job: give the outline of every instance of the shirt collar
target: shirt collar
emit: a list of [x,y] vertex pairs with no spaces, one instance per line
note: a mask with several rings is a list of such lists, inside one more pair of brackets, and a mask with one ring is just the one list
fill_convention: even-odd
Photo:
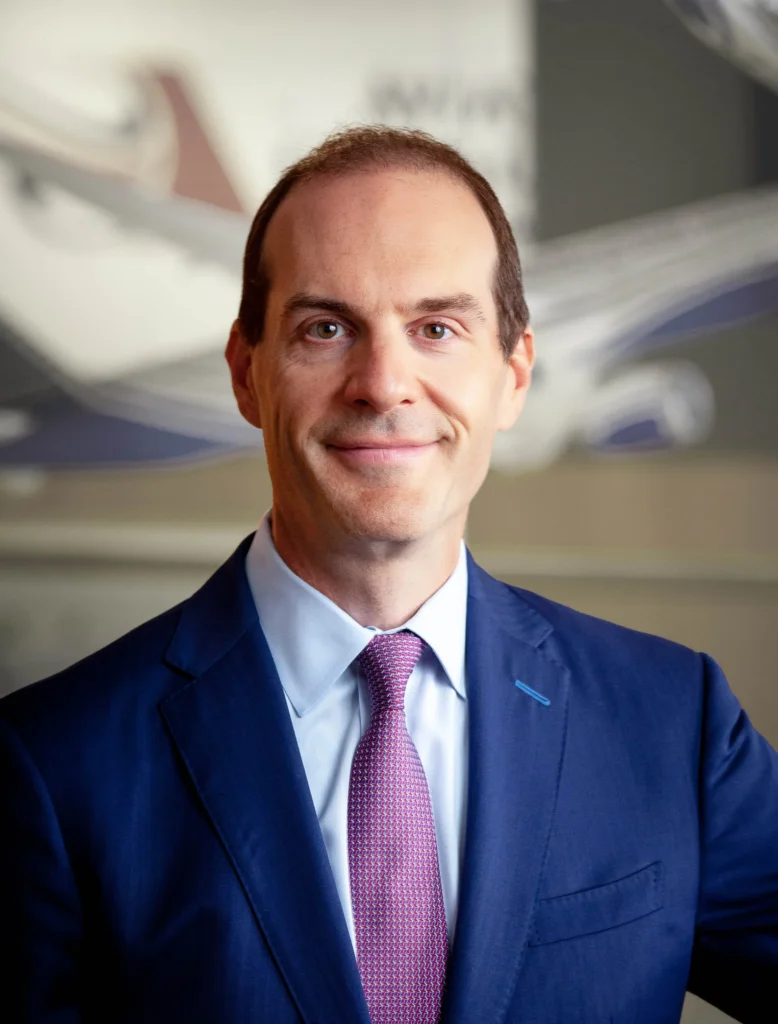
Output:
[[[246,557],[246,572],[261,624],[284,689],[296,713],[301,716],[311,710],[380,630],[363,627],[331,600],[293,573],[277,553],[272,539],[268,512],[260,523]],[[458,562],[451,576],[400,629],[411,629],[427,643],[437,657],[449,682],[461,698],[465,699],[465,634],[468,573],[465,545],[462,541]]]

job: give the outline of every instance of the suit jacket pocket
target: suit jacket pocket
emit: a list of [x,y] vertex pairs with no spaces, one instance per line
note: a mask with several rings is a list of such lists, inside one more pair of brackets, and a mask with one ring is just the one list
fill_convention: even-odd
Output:
[[663,908],[663,863],[657,861],[632,874],[606,884],[561,896],[539,900],[529,946],[536,946],[607,930],[636,920]]

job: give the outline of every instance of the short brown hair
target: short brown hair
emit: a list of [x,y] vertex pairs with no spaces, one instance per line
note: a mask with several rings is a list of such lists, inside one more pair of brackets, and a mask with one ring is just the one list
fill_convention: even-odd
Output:
[[361,171],[380,170],[399,167],[417,170],[440,170],[462,181],[477,198],[493,230],[498,252],[493,285],[493,293],[498,315],[499,339],[507,360],[530,319],[524,294],[519,254],[511,226],[491,185],[457,150],[422,131],[378,125],[366,125],[348,128],[330,135],[323,143],[287,169],[263,201],[252,223],[245,250],[239,320],[246,340],[251,344],[258,342],[263,334],[270,283],[267,271],[263,264],[263,245],[270,221],[284,199],[296,185],[323,176],[339,176]]

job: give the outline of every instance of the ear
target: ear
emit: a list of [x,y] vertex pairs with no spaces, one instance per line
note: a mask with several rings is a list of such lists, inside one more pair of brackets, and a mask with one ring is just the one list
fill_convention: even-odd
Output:
[[534,334],[531,327],[526,327],[522,333],[513,352],[506,364],[506,377],[505,388],[499,406],[497,421],[497,430],[507,430],[515,423],[522,410],[531,381],[532,369],[534,362]]
[[233,392],[236,398],[239,410],[244,418],[253,426],[261,428],[260,411],[253,374],[253,359],[255,347],[248,344],[239,321],[234,320],[225,352],[225,357],[230,369]]

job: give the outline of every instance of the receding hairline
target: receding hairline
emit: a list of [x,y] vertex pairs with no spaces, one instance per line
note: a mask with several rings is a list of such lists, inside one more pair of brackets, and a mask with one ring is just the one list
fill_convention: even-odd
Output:
[[529,322],[529,312],[524,294],[522,269],[516,238],[505,211],[490,182],[454,147],[420,130],[373,124],[348,126],[332,134],[285,171],[264,199],[253,220],[244,251],[243,283],[238,317],[250,344],[261,341],[271,283],[267,270],[266,237],[277,212],[288,197],[315,178],[325,181],[361,174],[376,174],[388,171],[408,172],[448,178],[471,193],[488,221],[497,251],[492,290],[498,313],[500,343],[507,357],[514,350],[521,332]]
[[424,176],[446,180],[471,197],[478,207],[488,226],[495,245],[496,255],[499,263],[499,246],[495,229],[478,195],[466,179],[454,169],[430,159],[424,162],[413,159],[414,153],[398,153],[395,159],[389,159],[383,153],[371,163],[366,161],[351,167],[328,168],[321,170],[314,169],[294,181],[273,212],[267,223],[256,269],[269,273],[266,255],[268,237],[279,214],[289,201],[306,186],[313,187],[351,178],[371,176],[404,171],[416,176]]

